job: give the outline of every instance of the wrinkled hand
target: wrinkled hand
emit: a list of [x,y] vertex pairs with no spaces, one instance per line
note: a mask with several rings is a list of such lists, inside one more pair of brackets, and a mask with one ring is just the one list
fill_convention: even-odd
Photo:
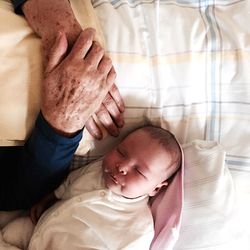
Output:
[[[56,34],[60,31],[65,32],[68,44],[68,51],[70,51],[82,30],[80,25],[75,17],[70,4],[68,0],[29,0],[22,5],[22,9],[28,22],[37,35],[41,37],[43,51],[42,53],[44,66],[47,67],[48,61],[51,54],[51,48],[52,48],[56,38]],[[118,135],[119,131],[118,129],[124,122],[122,115],[124,108],[124,104],[121,96],[118,90],[117,91],[114,86],[105,99],[102,105],[96,115],[99,124],[105,128],[112,135]],[[102,133],[100,128],[91,116],[86,126],[86,127],[93,136],[98,139],[102,139]]]
[[[88,131],[94,138],[99,140],[103,138],[101,126],[105,128],[110,135],[115,136],[119,136],[119,128],[122,128],[124,124],[123,111],[124,113],[125,107],[124,102],[116,85],[114,83],[109,92],[104,99],[102,104],[99,109],[96,113],[96,117],[98,118],[100,125],[94,120],[93,116],[90,117],[85,125],[85,126]],[[47,65],[50,53],[51,41],[50,39],[42,39],[43,49],[43,53],[44,63]],[[115,74],[114,68],[112,68],[112,74],[116,75]],[[72,47],[72,40],[70,44]],[[67,40],[69,42],[68,37]]]
[[[96,139],[101,140],[103,137],[103,135],[101,127],[104,127],[110,135],[115,136],[119,136],[119,128],[122,128],[124,124],[123,112],[125,111],[125,104],[117,87],[114,82],[113,85],[109,92],[106,96],[101,105],[99,109],[95,114],[99,122],[99,125],[94,119],[92,115],[86,123],[85,126],[89,133]],[[51,44],[48,44],[52,41],[49,39],[42,39],[43,49],[43,54],[44,62],[46,65],[49,57]],[[112,69],[112,74],[116,74],[113,67]],[[72,47],[72,40],[71,45]],[[67,39],[69,42],[68,38]]]
[[74,135],[77,131],[81,130],[93,113],[97,111],[114,82],[116,74],[112,67],[112,63],[110,59],[104,55],[104,51],[97,42],[93,42],[94,36],[94,29],[85,29],[79,36],[72,49],[69,54],[65,57],[67,50],[67,40],[64,32],[59,33],[54,45],[51,50],[48,63],[45,72],[45,77],[42,83],[42,95],[41,110],[43,115],[49,124],[59,133],[66,136]]

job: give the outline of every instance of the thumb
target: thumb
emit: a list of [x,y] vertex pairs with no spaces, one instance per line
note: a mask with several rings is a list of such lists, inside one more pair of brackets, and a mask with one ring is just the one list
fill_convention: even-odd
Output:
[[48,56],[48,63],[46,68],[45,73],[46,74],[50,72],[59,65],[62,60],[67,52],[68,44],[65,32],[59,31],[57,35],[54,43],[52,47]]

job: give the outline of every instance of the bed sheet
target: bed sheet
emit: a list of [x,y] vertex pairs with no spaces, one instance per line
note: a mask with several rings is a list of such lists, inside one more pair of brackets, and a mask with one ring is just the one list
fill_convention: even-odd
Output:
[[[124,98],[126,106],[125,118],[126,124],[119,138],[106,137],[101,143],[93,140],[85,133],[85,141],[79,146],[73,167],[99,157],[113,146],[122,136],[135,127],[143,124],[150,120],[155,124],[171,130],[182,144],[190,142],[196,139],[217,141],[224,147],[227,153],[225,159],[230,171],[240,205],[241,217],[240,222],[250,222],[250,153],[250,85],[250,1],[246,0],[91,0],[104,35],[106,49],[113,61],[117,74],[117,84]],[[27,114],[32,115],[33,121],[39,109],[39,84],[41,76],[40,42],[28,26],[24,19],[14,14],[8,1],[1,0],[0,5],[0,57],[5,63],[0,65],[0,110],[1,114],[0,129],[1,145],[18,145],[24,141],[33,125],[27,118]],[[81,5],[83,0],[71,0],[72,8],[80,20],[82,15]],[[188,249],[224,249],[214,245],[206,246],[204,241]],[[249,247],[250,230],[246,230],[241,244]],[[16,92],[9,86],[19,86]],[[186,249],[178,243],[178,249]],[[197,226],[196,234],[201,233]]]

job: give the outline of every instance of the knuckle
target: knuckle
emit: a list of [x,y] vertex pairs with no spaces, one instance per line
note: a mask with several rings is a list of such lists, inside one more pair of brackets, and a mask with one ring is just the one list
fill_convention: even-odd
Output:
[[87,28],[85,29],[81,32],[81,36],[85,39],[87,40],[91,40],[92,41],[95,31],[95,30],[91,28]]
[[117,76],[117,74],[114,70],[113,74],[113,78],[116,78]]
[[111,87],[111,91],[110,91],[114,99],[118,99],[116,98],[121,99],[121,95],[119,90],[117,86],[116,86],[114,82],[113,85]]
[[104,100],[104,104],[105,106],[109,106],[113,104],[113,102],[114,102],[112,97],[109,95],[107,95]]
[[117,75],[115,71],[111,70],[109,74],[109,76],[113,81],[115,79]]
[[98,117],[102,117],[106,115],[107,115],[107,111],[105,106],[103,105],[102,104],[96,114]]
[[111,76],[110,75],[107,79],[107,84],[109,88],[110,90],[112,86],[112,85],[114,82],[115,78]]
[[95,50],[95,52],[102,54],[104,54],[105,51],[104,50],[99,43],[95,42],[93,44],[93,50]]
[[83,40],[83,46],[86,47],[91,47],[91,46],[93,42],[91,37],[89,35],[87,38],[86,36]]
[[112,65],[112,61],[109,57],[105,56],[104,59],[106,64],[108,65]]
[[83,32],[88,33],[90,35],[91,35],[95,34],[96,30],[94,28],[88,27],[90,28],[85,28]]
[[85,126],[90,133],[91,130],[92,133],[97,134],[98,132],[97,126],[96,126],[95,122],[94,122],[92,117],[90,117],[86,123]]
[[110,92],[117,94],[119,93],[119,91],[116,85],[117,84],[113,84],[111,88]]

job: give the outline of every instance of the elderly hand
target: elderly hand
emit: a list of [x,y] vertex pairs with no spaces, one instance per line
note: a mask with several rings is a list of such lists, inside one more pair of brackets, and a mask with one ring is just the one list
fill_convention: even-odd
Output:
[[[30,0],[22,5],[23,11],[30,25],[36,33],[41,37],[43,52],[43,61],[46,69],[48,63],[49,57],[51,54],[51,48],[55,41],[55,37],[59,30],[66,34],[68,45],[68,51],[71,49],[82,30],[74,15],[68,0]],[[124,122],[122,113],[124,112],[125,106],[122,98],[114,82],[113,85],[96,114],[101,126],[104,126],[109,134],[115,136],[119,135],[119,128],[123,126]],[[101,128],[99,126],[91,116],[86,124],[86,128],[92,136],[98,139],[102,138]],[[113,68],[111,74],[115,74]],[[65,81],[67,76],[64,75]]]
[[110,59],[104,55],[104,51],[97,42],[93,42],[94,36],[94,29],[85,29],[79,36],[72,49],[69,54],[65,57],[67,50],[67,41],[65,33],[61,32],[57,37],[54,46],[52,47],[45,73],[45,77],[42,83],[42,97],[41,110],[44,117],[51,126],[59,133],[66,136],[73,136],[77,131],[81,130],[91,115],[97,111],[105,97],[109,91],[114,81],[116,75],[112,68],[112,64]]

